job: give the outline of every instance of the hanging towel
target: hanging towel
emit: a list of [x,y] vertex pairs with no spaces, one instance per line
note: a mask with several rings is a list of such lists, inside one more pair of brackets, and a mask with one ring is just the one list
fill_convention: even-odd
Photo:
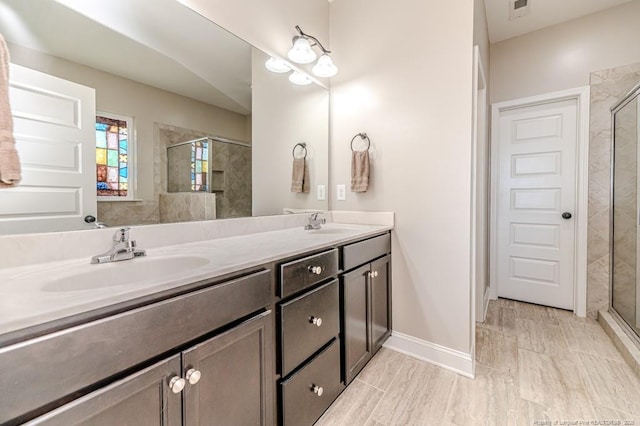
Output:
[[369,159],[369,153],[368,149],[363,151],[352,151],[351,180],[351,188],[352,192],[366,192],[368,188],[370,168]]
[[21,179],[21,173],[19,157],[15,147],[15,140],[13,136],[13,125],[8,93],[9,73],[9,53],[7,45],[1,33],[0,35],[0,187],[8,187],[16,185]]
[[310,192],[309,169],[306,163],[306,158],[294,158],[293,162],[292,179],[291,188],[291,192],[306,193]]

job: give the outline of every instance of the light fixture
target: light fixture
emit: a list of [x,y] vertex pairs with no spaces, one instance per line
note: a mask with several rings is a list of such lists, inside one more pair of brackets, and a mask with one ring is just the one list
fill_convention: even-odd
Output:
[[301,64],[307,64],[313,62],[316,58],[316,54],[311,47],[317,46],[321,49],[322,53],[316,64],[312,69],[312,72],[319,77],[330,77],[335,76],[338,70],[329,55],[330,51],[324,48],[324,47],[317,38],[303,32],[299,26],[294,27],[300,35],[293,37],[293,46],[288,53],[288,57],[294,62]]
[[290,72],[291,68],[284,60],[272,57],[271,57],[265,62],[265,67],[270,71],[277,73],[283,73]]
[[307,85],[312,83],[312,79],[307,75],[303,73],[298,71],[293,71],[289,76],[289,81],[297,85]]
[[300,36],[296,36],[293,40],[293,47],[289,50],[288,55],[289,59],[299,64],[307,64],[312,62],[317,58],[316,53],[312,50],[311,45],[307,39]]
[[312,71],[316,76],[323,77],[328,78],[326,77],[331,77],[337,74],[338,69],[334,64],[330,56],[324,54],[321,55],[316,64],[312,69]]

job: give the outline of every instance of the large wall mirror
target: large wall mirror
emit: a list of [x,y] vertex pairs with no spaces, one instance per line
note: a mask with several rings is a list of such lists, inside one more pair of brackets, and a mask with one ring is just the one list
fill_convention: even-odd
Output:
[[[0,0],[0,32],[7,41],[12,61],[10,94],[14,120],[14,133],[22,164],[23,180],[17,188],[0,189],[0,233],[42,232],[92,228],[96,226],[83,220],[91,215],[108,227],[265,215],[327,209],[327,200],[317,200],[317,186],[328,184],[328,90],[319,85],[296,86],[283,75],[271,73],[264,66],[268,56],[175,0]],[[292,157],[305,154],[292,148],[304,142],[311,191],[291,192]]]
[[612,109],[613,129],[612,172],[611,255],[611,308],[623,321],[628,326],[628,330],[640,336],[640,282],[638,254],[640,233],[638,229],[640,222],[640,216],[638,190],[640,143],[640,85]]

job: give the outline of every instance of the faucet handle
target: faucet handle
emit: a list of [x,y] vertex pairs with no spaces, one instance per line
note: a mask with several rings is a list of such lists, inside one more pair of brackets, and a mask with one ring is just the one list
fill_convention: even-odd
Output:
[[117,230],[113,236],[113,241],[116,242],[125,242],[129,240],[129,233],[130,227],[125,227]]

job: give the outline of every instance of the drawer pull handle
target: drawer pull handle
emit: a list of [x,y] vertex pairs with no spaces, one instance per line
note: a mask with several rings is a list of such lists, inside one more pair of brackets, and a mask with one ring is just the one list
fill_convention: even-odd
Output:
[[186,378],[188,382],[192,385],[194,385],[198,383],[201,378],[201,372],[193,368],[190,368],[186,373]]
[[311,389],[317,396],[321,397],[324,391],[323,388],[314,384],[312,384]]
[[312,274],[320,275],[322,273],[323,269],[321,266],[309,266],[308,269]]
[[322,318],[310,316],[309,321],[310,323],[319,327],[322,325]]
[[169,386],[171,390],[174,394],[177,394],[181,392],[185,387],[186,383],[185,379],[182,378],[178,376],[175,376],[171,378],[169,382]]

